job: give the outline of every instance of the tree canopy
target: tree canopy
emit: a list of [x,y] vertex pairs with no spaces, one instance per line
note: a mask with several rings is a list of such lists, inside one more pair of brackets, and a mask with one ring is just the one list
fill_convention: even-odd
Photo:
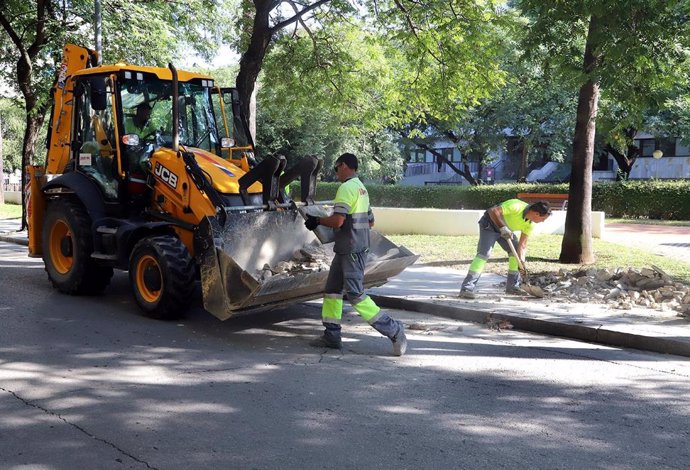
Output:
[[[665,135],[689,133],[690,116],[688,99],[690,35],[690,5],[684,0],[515,0],[508,2],[484,0],[365,0],[355,3],[338,0],[312,0],[298,3],[275,0],[190,0],[186,2],[103,0],[103,60],[159,65],[178,60],[190,52],[210,58],[221,44],[233,46],[241,56],[237,69],[218,70],[219,81],[236,81],[246,115],[258,79],[259,149],[264,153],[282,153],[292,160],[311,153],[330,158],[345,150],[363,153],[371,164],[363,165],[363,173],[395,182],[403,165],[395,144],[399,137],[415,138],[435,134],[449,137],[464,153],[484,162],[491,148],[500,145],[508,134],[522,145],[521,177],[525,176],[529,162],[543,158],[572,161],[570,207],[561,260],[584,263],[592,258],[588,220],[591,203],[591,175],[596,133],[600,147],[634,162],[635,150],[631,144],[636,131],[643,128]],[[0,13],[0,77],[21,96],[26,115],[22,154],[26,162],[31,160],[47,108],[48,94],[64,42],[92,45],[92,0],[6,0]],[[455,170],[473,180],[466,167]]]

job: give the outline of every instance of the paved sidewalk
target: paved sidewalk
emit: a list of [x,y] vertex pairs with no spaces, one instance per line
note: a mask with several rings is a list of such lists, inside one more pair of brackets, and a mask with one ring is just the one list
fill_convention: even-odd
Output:
[[677,226],[636,224],[606,223],[604,233],[604,240],[624,245],[629,247],[645,249],[655,254],[672,258],[690,263],[690,226]]
[[0,241],[4,241],[28,246],[28,236],[26,229],[20,232],[18,231],[21,226],[21,218],[14,218],[12,219],[0,219]]
[[686,356],[690,356],[690,319],[680,318],[675,311],[661,311],[636,307],[631,310],[617,310],[605,304],[562,303],[557,299],[508,296],[504,293],[505,277],[488,273],[479,280],[477,300],[458,299],[459,286],[467,272],[445,268],[416,265],[409,268],[383,286],[369,290],[377,303],[383,307],[415,311],[467,321],[485,323],[494,328],[508,327],[507,322],[516,329],[604,344]]
[[[555,299],[524,298],[503,295],[505,277],[488,273],[481,278],[479,285],[481,293],[476,300],[458,299],[459,285],[467,272],[445,268],[414,265],[384,285],[369,291],[380,306],[424,313],[479,323],[485,323],[494,328],[506,327],[508,323],[517,329],[621,347],[627,347],[690,357],[690,320],[678,317],[674,311],[660,311],[635,307],[630,311],[613,309],[603,304],[586,304],[560,303]],[[640,236],[640,225],[629,225],[608,233],[607,239],[620,243],[644,247],[659,246],[665,248],[658,253],[684,260],[685,250],[690,251],[690,227],[647,228],[648,236]],[[18,219],[0,219],[0,241],[28,245],[26,231],[17,232],[21,223]]]

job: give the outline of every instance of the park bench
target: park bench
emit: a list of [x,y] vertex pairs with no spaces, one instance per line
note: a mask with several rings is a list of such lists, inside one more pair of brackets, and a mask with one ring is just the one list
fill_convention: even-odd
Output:
[[528,193],[524,192],[517,194],[517,198],[526,202],[531,203],[541,201],[548,202],[551,209],[560,210],[567,210],[568,200],[568,194],[544,193]]

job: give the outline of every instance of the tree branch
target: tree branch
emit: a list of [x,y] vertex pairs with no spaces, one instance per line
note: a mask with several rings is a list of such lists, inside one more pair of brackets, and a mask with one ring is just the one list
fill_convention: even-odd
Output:
[[307,13],[316,9],[325,4],[330,2],[332,0],[319,0],[305,8],[294,15],[294,16],[274,25],[270,30],[272,34],[299,20]]
[[21,39],[7,19],[4,13],[0,12],[0,25],[2,25],[4,29],[14,44],[23,56],[26,52],[26,51],[22,42]]
[[394,3],[403,14],[410,30],[415,37],[424,48],[439,64],[443,64],[443,61],[432,52],[424,43],[421,39],[418,34],[417,29],[412,20],[409,13],[405,7],[401,4],[399,0],[394,0]]

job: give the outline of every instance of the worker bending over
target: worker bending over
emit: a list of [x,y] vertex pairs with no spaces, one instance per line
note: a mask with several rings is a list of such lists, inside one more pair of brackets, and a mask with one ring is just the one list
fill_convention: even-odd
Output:
[[[478,223],[480,235],[477,247],[477,253],[471,264],[467,275],[462,283],[460,294],[461,298],[472,299],[476,297],[476,286],[486,263],[496,242],[509,254],[509,268],[506,285],[506,294],[526,295],[520,287],[521,278],[518,261],[512,254],[508,243],[517,244],[516,252],[523,264],[525,259],[528,236],[532,233],[535,223],[541,223],[550,216],[551,210],[547,202],[541,201],[530,204],[518,199],[510,199],[485,211]],[[519,243],[514,232],[517,231],[521,232]]]

